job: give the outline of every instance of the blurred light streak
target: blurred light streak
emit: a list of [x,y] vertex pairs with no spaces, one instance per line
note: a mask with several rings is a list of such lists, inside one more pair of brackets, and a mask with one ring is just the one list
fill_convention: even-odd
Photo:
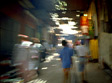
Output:
[[42,67],[44,68],[40,68],[43,70],[48,69],[48,67]]
[[58,44],[58,46],[62,46],[62,44]]
[[28,36],[27,35],[19,34],[18,35],[19,37],[23,37],[28,38]]
[[52,54],[55,56],[59,56],[59,54],[57,53]]
[[56,60],[60,60],[60,58],[56,58]]

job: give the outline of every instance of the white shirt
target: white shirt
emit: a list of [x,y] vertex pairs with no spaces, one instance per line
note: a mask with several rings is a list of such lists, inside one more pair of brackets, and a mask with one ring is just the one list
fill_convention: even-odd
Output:
[[78,45],[80,46],[76,46],[75,49],[77,53],[78,56],[85,56],[88,51],[88,49],[83,45]]

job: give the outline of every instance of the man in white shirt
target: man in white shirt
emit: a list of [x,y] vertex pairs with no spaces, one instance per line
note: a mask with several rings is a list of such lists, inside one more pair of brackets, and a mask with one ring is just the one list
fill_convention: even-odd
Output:
[[79,66],[79,70],[81,73],[82,79],[82,83],[85,83],[84,76],[84,71],[85,67],[86,59],[88,56],[88,50],[85,46],[83,42],[79,43],[79,41],[77,42],[76,43],[75,49],[79,60],[79,64],[78,68]]

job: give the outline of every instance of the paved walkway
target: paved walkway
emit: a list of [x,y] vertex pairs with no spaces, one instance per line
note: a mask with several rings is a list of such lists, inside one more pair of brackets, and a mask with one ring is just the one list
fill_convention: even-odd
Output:
[[[32,80],[31,82],[28,83],[62,83],[63,78],[61,77],[63,77],[63,73],[61,65],[61,62],[59,58],[58,59],[58,54],[55,53],[47,57],[45,62],[41,63],[41,71],[39,76],[36,80]],[[86,78],[88,82],[89,83],[112,83],[112,78],[109,77],[105,72],[100,69],[98,69],[98,63],[88,63],[86,67],[87,72],[86,73]],[[71,83],[79,83],[80,78],[78,72],[77,65],[78,61],[77,60],[75,61],[76,67],[76,68],[71,71],[72,76],[72,80]]]

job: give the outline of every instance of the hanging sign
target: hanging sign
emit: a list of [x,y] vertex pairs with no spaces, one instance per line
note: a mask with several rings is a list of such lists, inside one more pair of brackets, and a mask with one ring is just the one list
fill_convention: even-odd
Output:
[[88,29],[88,17],[86,16],[81,16],[80,21],[80,25],[82,32],[83,35],[88,35],[89,30]]
[[80,22],[80,26],[88,26],[88,17],[86,16],[81,16]]

